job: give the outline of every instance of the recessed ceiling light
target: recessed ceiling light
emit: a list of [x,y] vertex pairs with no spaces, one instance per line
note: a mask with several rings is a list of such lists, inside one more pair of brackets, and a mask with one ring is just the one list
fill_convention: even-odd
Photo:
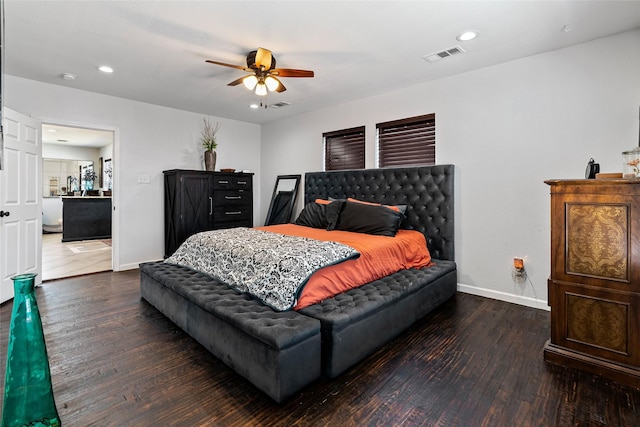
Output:
[[253,109],[258,109],[259,107],[259,105],[254,103],[255,104],[250,104],[250,108]]
[[456,39],[459,41],[469,41],[474,39],[478,36],[478,32],[476,31],[465,31],[457,36]]
[[48,131],[53,133],[57,132],[57,130],[52,128],[49,128]]
[[64,73],[60,76],[64,79],[70,81],[75,80],[77,77],[77,75],[70,73]]
[[110,66],[103,65],[98,67],[98,70],[105,73],[112,73],[114,72],[113,68],[109,67]]

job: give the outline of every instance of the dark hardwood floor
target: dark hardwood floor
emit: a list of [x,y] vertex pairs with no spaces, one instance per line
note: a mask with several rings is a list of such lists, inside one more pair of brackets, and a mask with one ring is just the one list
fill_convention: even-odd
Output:
[[[546,365],[542,357],[543,345],[549,334],[548,312],[460,293],[455,298],[355,367],[335,380],[319,380],[283,405],[277,405],[196,343],[140,297],[138,270],[118,273],[106,272],[45,283],[37,292],[47,342],[56,402],[64,426],[207,426],[248,425],[378,426],[405,425],[450,426],[640,426],[640,391],[574,371]],[[7,339],[11,302],[0,306],[1,387],[4,383]]]

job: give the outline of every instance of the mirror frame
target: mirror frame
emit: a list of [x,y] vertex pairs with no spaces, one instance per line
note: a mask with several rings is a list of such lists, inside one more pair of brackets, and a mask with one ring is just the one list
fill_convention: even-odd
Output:
[[[276,181],[270,205],[266,216],[265,225],[285,224],[290,222],[292,213],[295,206],[301,175],[278,175]],[[282,190],[278,191],[280,182],[285,180],[295,180],[293,189],[284,191]]]

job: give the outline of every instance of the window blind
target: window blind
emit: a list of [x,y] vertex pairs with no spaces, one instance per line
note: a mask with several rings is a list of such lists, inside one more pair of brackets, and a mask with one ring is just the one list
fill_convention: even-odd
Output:
[[417,165],[431,165],[435,164],[436,129],[435,124],[435,114],[430,114],[376,124],[378,143],[378,167],[386,167]]
[[364,154],[365,148],[365,125],[359,127],[341,130],[323,133],[325,148],[325,171],[333,170],[360,169],[364,168],[365,164]]

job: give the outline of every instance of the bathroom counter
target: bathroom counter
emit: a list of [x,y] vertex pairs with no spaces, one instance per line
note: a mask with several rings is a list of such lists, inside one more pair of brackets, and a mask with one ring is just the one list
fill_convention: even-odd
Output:
[[63,233],[62,242],[83,240],[106,239],[111,239],[112,213],[112,202],[110,196],[62,196],[63,208]]

